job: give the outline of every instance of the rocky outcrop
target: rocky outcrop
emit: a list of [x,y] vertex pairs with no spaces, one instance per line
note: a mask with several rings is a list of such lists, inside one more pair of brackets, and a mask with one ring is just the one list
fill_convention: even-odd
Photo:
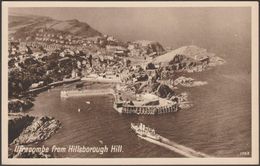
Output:
[[189,103],[188,97],[188,93],[184,92],[183,92],[180,94],[172,96],[170,100],[174,101],[178,103],[179,108],[183,109],[187,109],[191,107],[192,107],[193,104],[190,102]]
[[19,151],[21,150],[15,151],[15,147],[18,146],[23,146],[27,148],[35,148],[33,145],[34,143],[41,142],[49,138],[61,127],[61,123],[57,120],[56,120],[52,117],[46,117],[48,116],[40,117],[34,117],[26,115],[26,116],[20,114],[14,113],[13,114],[9,114],[9,121],[8,126],[9,130],[8,141],[9,141],[8,156],[10,158],[50,158],[54,156],[51,152],[33,151]]
[[158,96],[162,98],[167,98],[165,97],[169,98],[175,94],[173,90],[168,86],[164,84],[160,84],[157,88],[155,92],[154,93]]
[[172,61],[175,57],[180,55],[185,57],[181,58],[183,59],[188,58],[193,60],[195,61],[199,61],[205,59],[214,55],[214,54],[207,52],[207,50],[193,45],[189,46],[184,46],[167,53],[158,57],[153,61],[156,63],[168,63]]
[[36,117],[29,126],[24,129],[21,133],[12,143],[13,144],[25,145],[40,142],[46,140],[52,136],[61,126],[61,124],[57,119],[56,121],[53,117],[49,117],[45,116],[43,117]]
[[8,101],[8,111],[9,113],[13,113],[22,112],[32,107],[33,105],[33,104],[30,100],[24,99],[12,99]]
[[218,57],[213,53],[208,52],[207,50],[193,45],[189,46],[184,46],[157,57],[153,60],[153,63],[158,64],[160,64],[164,66],[168,66],[171,70],[176,71],[198,72],[200,72],[204,70],[209,66],[213,66],[220,65],[224,64],[225,62],[222,58]]
[[133,85],[134,88],[132,89],[135,89],[136,93],[140,93],[139,94],[144,92],[147,93],[152,93],[162,98],[166,98],[170,99],[173,95],[175,95],[174,91],[167,85],[159,83],[160,82],[151,83],[145,82],[141,83],[139,82]]
[[178,78],[174,81],[174,85],[176,85],[174,86],[181,85],[185,87],[193,87],[205,85],[208,83],[205,81],[196,81],[192,78],[189,78],[182,76]]
[[18,114],[9,114],[8,118],[8,141],[9,143],[13,142],[13,140],[19,136],[23,130],[31,124],[34,119],[34,117],[26,115],[27,116],[25,116]]
[[211,57],[208,65],[211,66],[215,66],[224,64],[227,62],[225,60],[219,57],[215,56]]

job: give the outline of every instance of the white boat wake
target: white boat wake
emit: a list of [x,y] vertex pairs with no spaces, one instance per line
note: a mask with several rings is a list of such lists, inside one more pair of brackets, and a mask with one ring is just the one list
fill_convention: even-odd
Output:
[[199,157],[205,157],[209,158],[213,156],[210,156],[201,152],[196,151],[192,149],[179,144],[169,140],[165,138],[160,136],[161,140],[162,141],[159,141],[152,139],[148,137],[143,137],[139,135],[137,136],[147,141],[163,147],[175,152],[182,155],[186,157],[194,158]]

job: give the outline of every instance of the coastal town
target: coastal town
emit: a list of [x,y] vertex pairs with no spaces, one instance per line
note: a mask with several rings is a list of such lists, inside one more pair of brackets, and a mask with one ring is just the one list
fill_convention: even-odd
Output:
[[[46,27],[38,27],[28,33],[23,29],[10,34],[8,42],[8,85],[9,141],[9,157],[54,157],[49,154],[24,153],[20,154],[15,154],[12,149],[16,145],[29,145],[35,143],[41,142],[48,139],[62,127],[62,122],[55,118],[46,116],[42,117],[36,117],[25,115],[26,111],[33,107],[35,98],[37,94],[55,87],[74,83],[75,87],[68,89],[64,88],[60,93],[61,98],[66,98],[78,96],[105,95],[114,95],[114,113],[124,116],[124,114],[136,114],[142,116],[160,116],[160,114],[172,113],[192,106],[192,101],[188,100],[188,94],[179,90],[180,86],[187,88],[206,85],[207,82],[185,77],[181,74],[186,73],[202,72],[210,69],[215,66],[224,64],[225,60],[209,52],[205,49],[194,45],[184,46],[176,49],[164,48],[159,42],[143,40],[129,42],[121,41],[112,36],[94,32],[89,35],[79,35]],[[105,84],[109,84],[111,88],[101,89],[89,89],[84,86],[84,82],[96,82]],[[69,20],[68,24],[78,24],[79,20]]]

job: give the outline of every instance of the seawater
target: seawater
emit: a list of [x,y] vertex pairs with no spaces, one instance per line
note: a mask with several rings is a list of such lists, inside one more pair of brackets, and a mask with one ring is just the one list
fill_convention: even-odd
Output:
[[[70,145],[89,146],[102,146],[123,145],[122,152],[118,153],[105,153],[101,155],[97,153],[55,153],[55,157],[75,157],[79,158],[90,157],[183,157],[178,154],[138,138],[130,128],[130,122],[141,122],[155,129],[161,135],[177,143],[212,156],[221,157],[241,157],[240,152],[251,152],[251,96],[250,73],[244,72],[237,73],[227,69],[231,68],[226,64],[201,73],[183,74],[186,76],[190,76],[198,80],[206,81],[209,83],[203,86],[190,88],[183,88],[176,90],[181,92],[186,91],[189,95],[189,100],[193,103],[193,107],[178,112],[155,116],[122,115],[116,112],[113,108],[113,96],[109,95],[103,96],[91,96],[70,98],[64,99],[60,98],[60,91],[67,88],[73,88],[76,84],[67,85],[51,89],[42,93],[37,96],[33,108],[27,113],[37,116],[52,116],[61,121],[62,125],[61,129],[49,139],[42,143],[47,146],[55,145],[62,147],[69,147]],[[88,88],[107,88],[112,85],[107,84],[93,84],[85,83]],[[90,100],[90,105],[85,102]]]

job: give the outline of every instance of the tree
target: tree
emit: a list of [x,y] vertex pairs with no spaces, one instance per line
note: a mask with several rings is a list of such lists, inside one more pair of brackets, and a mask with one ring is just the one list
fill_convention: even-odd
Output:
[[149,69],[147,70],[152,69],[156,69],[155,65],[152,63],[148,63],[146,67],[146,69]]
[[29,54],[33,54],[33,52],[29,46],[25,46],[27,47],[27,52],[25,53]]

